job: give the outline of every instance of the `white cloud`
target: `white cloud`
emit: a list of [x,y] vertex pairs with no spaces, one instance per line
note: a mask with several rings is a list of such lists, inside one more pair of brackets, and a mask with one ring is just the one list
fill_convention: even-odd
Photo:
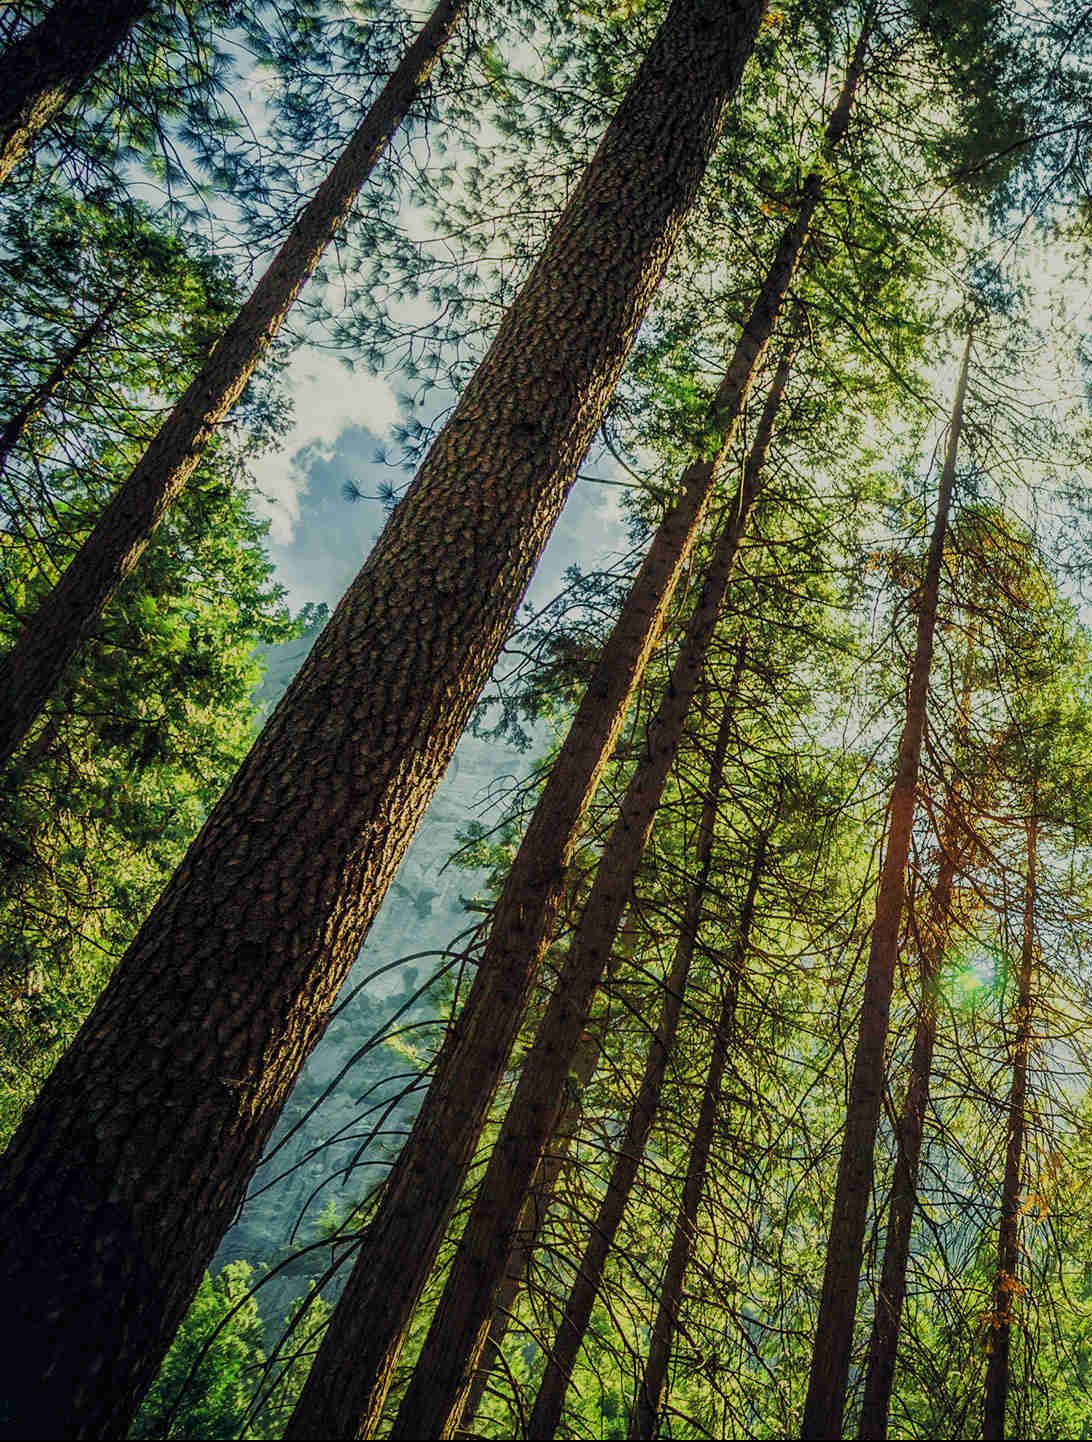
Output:
[[352,427],[363,427],[382,439],[388,435],[400,412],[391,386],[381,378],[350,372],[337,358],[313,348],[305,347],[296,352],[287,370],[286,384],[294,405],[294,420],[280,447],[261,456],[252,467],[257,486],[256,507],[270,520],[272,541],[282,546],[290,542],[300,515],[300,496],[306,482],[306,468],[299,463],[303,455],[329,457],[341,433]]

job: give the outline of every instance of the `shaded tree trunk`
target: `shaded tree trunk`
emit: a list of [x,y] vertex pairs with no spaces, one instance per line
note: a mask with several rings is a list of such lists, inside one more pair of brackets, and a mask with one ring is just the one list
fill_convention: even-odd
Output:
[[[14,1341],[0,1361],[9,1435],[37,1431],[58,1437],[122,1435],[245,1189],[299,1069],[323,1031],[331,1006],[499,653],[539,556],[595,431],[693,198],[757,30],[764,0],[675,0],[649,54],[482,363],[361,571],[118,967],[97,1006],[47,1082],[8,1149],[0,1178],[0,1277]],[[353,1386],[339,1404],[342,1423],[319,1436],[353,1435],[377,1378],[354,1357]],[[413,1252],[404,1252],[384,1282],[396,1281]],[[381,1342],[383,1375],[393,1353]]]
[[152,9],[152,0],[58,0],[39,22],[0,53],[0,182],[4,181],[35,140],[37,135],[87,82],[95,71],[121,46],[137,22]]
[[43,411],[69,377],[75,365],[105,331],[125,296],[124,290],[117,292],[95,317],[73,339],[38,385],[34,387],[21,406],[0,427],[0,476],[5,471],[10,454],[21,442],[31,424]]
[[[723,711],[714,748],[699,826],[696,860],[697,872],[687,895],[671,971],[667,977],[661,1014],[650,1044],[642,1079],[633,1103],[610,1177],[580,1262],[547,1360],[528,1426],[528,1437],[552,1438],[557,1430],[568,1386],[601,1285],[607,1259],[622,1220],[656,1114],[667,1068],[673,1053],[683,1001],[705,901],[732,709],[729,703]],[[729,695],[737,691],[744,658],[744,646],[742,642]]]
[[1031,1051],[1038,835],[1034,809],[1026,822],[1027,868],[1015,1032],[1012,1053],[1012,1072],[1006,1127],[1006,1151],[985,1387],[983,1419],[983,1442],[1003,1442],[1010,1377],[1011,1337],[1018,1289],[1020,1193],[1026,1126],[1028,1068]]
[[493,1295],[499,1282],[517,1219],[561,1103],[565,1079],[577,1039],[587,1017],[637,872],[666,779],[674,760],[731,575],[740,537],[758,487],[761,465],[753,451],[739,501],[729,504],[730,517],[717,543],[699,600],[690,618],[662,700],[650,724],[640,758],[625,793],[555,991],[538,1030],[460,1242],[449,1278],[391,1434],[406,1438],[451,1436],[485,1342]]
[[905,719],[899,743],[897,769],[888,809],[888,835],[879,884],[833,1209],[828,1237],[823,1284],[803,1424],[802,1438],[822,1442],[841,1437],[865,1229],[873,1179],[875,1142],[884,1086],[884,1055],[906,887],[906,876],[932,660],[943,551],[947,533],[967,385],[971,340],[968,335],[955,397],[935,519],[919,598],[915,649],[910,672]]
[[301,214],[257,286],[219,340],[133,470],[48,595],[26,621],[12,650],[0,662],[0,766],[10,758],[119,588],[139,562],[156,529],[193,474],[222,420],[235,404],[389,142],[417,98],[468,0],[441,0],[338,159]]
[[632,1408],[628,1435],[629,1439],[650,1439],[656,1437],[685,1279],[693,1252],[697,1221],[720,1104],[721,1084],[734,1032],[740,984],[746,960],[758,891],[765,865],[768,837],[762,834],[757,841],[735,945],[729,965],[723,1000],[715,1035],[666,1268],[657,1313],[650,1335],[648,1355]]
[[[889,1204],[880,1282],[869,1348],[861,1416],[858,1433],[861,1442],[885,1442],[906,1287],[909,1253],[937,1027],[937,986],[951,934],[954,881],[963,864],[967,847],[966,829],[961,816],[961,794],[957,780],[947,798],[940,838],[940,862],[929,910],[928,928],[920,958],[921,992],[907,1087],[896,1129],[897,1154]],[[961,704],[960,740],[966,742],[970,707],[970,689],[965,689]]]
[[[456,1432],[465,1431],[472,1422],[486,1390],[492,1372],[500,1360],[503,1341],[517,1300],[527,1278],[558,1181],[568,1165],[571,1146],[576,1137],[583,1111],[582,1094],[591,1081],[597,1067],[602,1048],[602,1032],[597,1028],[586,1031],[577,1049],[571,1072],[575,1092],[562,1111],[536,1174],[520,1218],[502,1281],[495,1296],[487,1339]],[[629,956],[637,928],[632,921],[621,929],[619,945],[613,950],[608,973],[613,976],[624,958]]]

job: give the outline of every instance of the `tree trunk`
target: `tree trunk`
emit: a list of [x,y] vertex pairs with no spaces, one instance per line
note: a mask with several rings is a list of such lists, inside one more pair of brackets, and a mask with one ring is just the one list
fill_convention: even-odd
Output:
[[668,1368],[686,1276],[692,1254],[697,1220],[720,1103],[721,1083],[734,1031],[740,984],[746,960],[757,895],[764,870],[768,837],[761,835],[756,846],[736,942],[731,960],[704,1088],[655,1321],[651,1330],[648,1356],[634,1402],[628,1433],[629,1439],[650,1439],[657,1436],[659,1415],[665,1393]]
[[[681,495],[661,523],[598,662],[499,897],[471,991],[442,1054],[426,1099],[392,1173],[328,1335],[332,1355],[357,1357],[357,1370],[376,1377],[364,1430],[375,1425],[414,1308],[429,1273],[520,1024],[527,999],[551,937],[568,865],[582,822],[614,745],[696,538],[725,455],[735,435],[752,382],[782,308],[808,227],[792,226],[793,250],[783,241],[728,368],[714,419],[725,435],[717,460],[696,460],[681,477]],[[354,1343],[341,1334],[353,1315],[368,1320]],[[305,1424],[316,1435],[329,1424],[322,1413]],[[325,1363],[321,1349],[314,1370],[316,1399]],[[345,1373],[339,1360],[330,1366],[338,1378]],[[323,1393],[339,1383],[329,1378],[321,1384]],[[401,1259],[392,1275],[391,1258]]]
[[[494,1299],[486,1342],[455,1431],[459,1433],[468,1430],[485,1394],[490,1377],[500,1361],[503,1342],[517,1301],[526,1281],[557,1184],[567,1165],[582,1113],[580,1103],[574,1098],[565,1105],[535,1175],[533,1184],[522,1211],[501,1283]],[[582,1091],[589,1083],[599,1059],[601,1045],[598,1038],[589,1038],[586,1034],[577,1051],[572,1071],[577,1090]]]
[[942,560],[952,498],[968,376],[971,340],[968,334],[952,414],[935,518],[919,600],[915,650],[910,672],[905,720],[899,744],[897,769],[888,810],[888,836],[878,889],[865,986],[828,1242],[820,1306],[802,1433],[807,1442],[826,1442],[841,1437],[864,1238],[874,1170],[874,1150],[884,1084],[884,1054],[906,886],[906,877],[933,650]]
[[[531,574],[592,437],[696,191],[758,27],[764,0],[675,0],[646,60],[490,349],[361,571],[117,969],[96,1008],[46,1084],[9,1147],[0,1187],[0,1275],[14,1342],[0,1361],[9,1428],[64,1437],[122,1434],[245,1190],[273,1124],[325,1019],[508,633]],[[349,1436],[364,1410],[355,1392],[345,1411]],[[401,1253],[382,1283],[392,1288],[412,1254]]]
[[[515,1305],[527,1277],[556,1186],[569,1161],[570,1148],[576,1136],[583,1111],[582,1094],[593,1078],[603,1048],[600,1028],[586,1030],[577,1049],[571,1072],[575,1092],[561,1113],[540,1164],[522,1212],[501,1283],[495,1296],[486,1343],[455,1433],[465,1432],[472,1422],[488,1384],[489,1378],[500,1359],[502,1344]],[[608,973],[612,977],[630,952],[638,929],[633,917],[621,930],[620,943],[612,952]]]
[[39,22],[0,53],[0,183],[5,180],[38,135],[122,43],[139,20],[152,9],[152,0],[58,0]]
[[1027,1088],[1032,1029],[1032,991],[1035,957],[1035,912],[1037,892],[1037,826],[1033,808],[1026,825],[1027,847],[1027,870],[1011,1085],[1008,1105],[1005,1166],[985,1388],[983,1422],[983,1442],[1003,1442],[1010,1375],[1011,1335],[1018,1289],[1020,1193],[1026,1122]]
[[[660,1017],[651,1041],[641,1084],[633,1103],[605,1193],[596,1216],[551,1348],[528,1425],[529,1438],[552,1438],[557,1430],[568,1386],[600,1287],[608,1256],[626,1208],[656,1114],[663,1082],[675,1043],[683,999],[702,916],[711,863],[716,819],[732,713],[730,703],[723,711],[713,753],[699,827],[696,860],[697,872],[687,895],[671,971],[667,979]],[[737,691],[744,658],[744,647],[741,643],[730,695]]]
[[665,692],[647,734],[643,751],[626,791],[554,993],[529,1054],[461,1240],[447,1284],[397,1418],[392,1437],[450,1437],[485,1342],[492,1301],[519,1213],[557,1113],[574,1046],[584,1025],[634,881],[664,785],[673,762],[729,582],[741,533],[758,488],[761,466],[772,430],[772,416],[766,411],[767,427],[756,437],[739,501],[729,504],[730,518],[717,544],[699,600],[691,616]]
[[[954,881],[964,862],[967,847],[958,779],[953,785],[946,802],[940,837],[940,863],[929,911],[928,927],[921,955],[921,992],[907,1088],[896,1129],[897,1154],[891,1192],[879,1289],[869,1348],[863,1400],[858,1435],[862,1442],[886,1442],[902,1311],[905,1298],[909,1252],[937,1026],[937,985],[951,934]],[[959,739],[966,743],[970,709],[969,684],[961,700]]]
[[125,291],[119,290],[89,324],[85,326],[58,358],[42,381],[34,388],[21,406],[0,427],[0,477],[5,470],[11,453],[21,442],[32,422],[40,415],[69,376],[76,363],[95,343],[107,327],[125,296]]
[[221,423],[240,395],[399,125],[415,102],[468,0],[441,0],[310,202],[306,205],[258,285],[224,333],[49,595],[26,621],[14,647],[0,662],[0,766],[10,758],[122,583],[138,563],[160,522],[188,482]]

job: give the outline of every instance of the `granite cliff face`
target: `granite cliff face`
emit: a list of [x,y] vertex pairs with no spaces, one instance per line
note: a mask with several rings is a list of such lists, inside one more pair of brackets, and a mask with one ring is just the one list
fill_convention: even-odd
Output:
[[[316,1220],[330,1203],[341,1213],[382,1176],[383,1161],[393,1151],[418,1106],[422,1091],[397,1099],[414,1077],[415,1058],[430,1033],[421,1028],[437,1016],[440,1004],[437,989],[412,998],[443,959],[436,954],[402,962],[365,986],[336,1016],[304,1068],[272,1140],[270,1152],[257,1173],[240,1216],[223,1241],[212,1270],[240,1257],[256,1266],[273,1265],[287,1254],[293,1234],[296,1245],[314,1240]],[[500,745],[466,735],[459,746],[443,782],[405,858],[343,992],[343,1002],[370,972],[404,957],[444,950],[475,921],[460,899],[475,892],[480,875],[445,864],[455,848],[457,832],[475,817],[487,823],[500,807],[492,793],[499,779],[527,766],[527,759]],[[322,626],[321,618],[301,638],[267,652],[268,669],[257,696],[264,711],[273,708],[303,660]],[[304,1278],[318,1274],[330,1255],[322,1250],[292,1266],[258,1293],[264,1316],[279,1321],[292,1297],[301,1293]],[[408,1008],[395,1024],[402,1034],[391,1043],[376,1045],[355,1063],[310,1116],[306,1114],[364,1044],[404,1005]],[[360,1147],[377,1123],[383,1134]]]

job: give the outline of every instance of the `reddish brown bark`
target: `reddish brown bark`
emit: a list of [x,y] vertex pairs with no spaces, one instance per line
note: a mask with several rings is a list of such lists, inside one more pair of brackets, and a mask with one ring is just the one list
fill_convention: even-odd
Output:
[[597,874],[554,993],[529,1054],[464,1231],[447,1284],[397,1418],[393,1437],[449,1437],[460,1414],[487,1335],[491,1306],[518,1217],[558,1111],[576,1039],[584,1025],[634,881],[665,781],[672,765],[728,585],[740,537],[758,486],[760,467],[748,464],[740,500],[730,504],[730,518],[720,537],[668,682],[599,864]]
[[136,23],[152,9],[152,0],[58,0],[39,22],[0,53],[0,182],[4,181],[34,141],[35,137],[62,109],[106,59],[121,46]]
[[905,719],[900,739],[896,774],[888,810],[888,835],[881,872],[830,1227],[820,1305],[802,1433],[807,1442],[826,1442],[841,1437],[865,1230],[873,1179],[875,1142],[884,1088],[884,1055],[906,887],[906,874],[926,713],[944,544],[947,533],[966,392],[971,340],[968,336],[953,408],[935,518],[918,605],[916,642],[909,680]]
[[[244,1192],[301,1064],[322,1033],[330,1008],[509,631],[528,581],[598,424],[696,190],[756,33],[764,0],[675,0],[645,62],[486,356],[359,574],[12,1142],[0,1178],[0,1279],[14,1342],[0,1357],[8,1430],[63,1436],[121,1436]],[[367,1319],[386,1332],[370,1369],[353,1356],[352,1383],[330,1401],[342,1420],[317,1436],[353,1436],[391,1356],[390,1312]],[[381,1290],[394,1290],[410,1252],[395,1253]]]
[[1032,1035],[1033,987],[1036,948],[1035,933],[1038,833],[1034,810],[1026,822],[1027,862],[1023,926],[1014,1039],[1012,1049],[1012,1073],[1006,1123],[1006,1148],[992,1310],[989,1333],[983,1416],[983,1442],[1003,1442],[1010,1377],[1011,1334],[1015,1319],[1015,1304],[1019,1289],[1018,1272],[1020,1249],[1020,1192],[1026,1125],[1028,1074]]
[[[528,1437],[553,1438],[560,1421],[564,1400],[599,1290],[610,1250],[623,1217],[657,1111],[663,1083],[675,1043],[684,994],[704,908],[732,712],[730,704],[724,708],[716,740],[700,819],[695,861],[698,870],[687,895],[671,971],[667,977],[661,1013],[649,1049],[642,1079],[596,1216],[550,1349],[528,1426]],[[745,656],[742,643],[729,695],[736,693]]]
[[693,1252],[697,1221],[720,1104],[721,1084],[734,1033],[739,992],[749,946],[757,896],[765,866],[768,838],[763,834],[756,844],[736,942],[730,959],[721,1010],[717,1024],[699,1112],[656,1315],[650,1335],[649,1352],[633,1404],[628,1433],[629,1439],[649,1439],[657,1436],[660,1411],[666,1390],[667,1374],[687,1272]]
[[[885,1442],[907,1279],[907,1269],[937,1026],[937,984],[951,935],[954,882],[967,854],[967,832],[961,814],[962,791],[957,781],[947,796],[940,836],[940,862],[922,943],[920,959],[921,990],[907,1088],[896,1128],[897,1155],[891,1190],[880,1282],[870,1343],[858,1435],[862,1442]],[[966,742],[970,708],[969,688],[962,697],[958,740]]]
[[374,166],[421,91],[468,0],[440,1],[321,185],[301,213],[258,285],[225,331],[131,473],[37,611],[26,620],[14,647],[0,662],[0,766],[11,757],[122,583],[137,565],[158,526],[188,482],[220,425],[238,398],[347,215]]

